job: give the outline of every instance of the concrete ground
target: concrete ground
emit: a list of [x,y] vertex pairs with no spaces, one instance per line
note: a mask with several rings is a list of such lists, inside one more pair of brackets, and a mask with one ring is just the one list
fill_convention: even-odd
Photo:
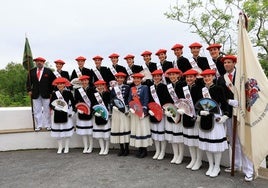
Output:
[[44,188],[79,187],[102,188],[106,187],[111,188],[148,188],[146,187],[162,188],[166,187],[171,188],[238,188],[250,188],[254,187],[261,188],[268,188],[268,180],[258,178],[252,182],[245,182],[244,177],[242,173],[236,173],[234,177],[229,174],[224,172],[224,166],[220,175],[216,178],[212,178],[205,176],[208,165],[205,161],[203,167],[198,171],[186,170],[186,166],[190,159],[186,157],[181,165],[170,164],[171,155],[167,155],[163,161],[157,161],[152,159],[153,152],[149,152],[149,156],[143,159],[139,159],[135,157],[135,152],[132,150],[130,155],[126,157],[117,157],[117,150],[110,150],[109,156],[98,156],[99,149],[94,149],[93,154],[82,154],[82,149],[70,149],[70,154],[56,154],[56,149],[49,149],[45,150],[30,150],[20,151],[0,152],[0,188]]

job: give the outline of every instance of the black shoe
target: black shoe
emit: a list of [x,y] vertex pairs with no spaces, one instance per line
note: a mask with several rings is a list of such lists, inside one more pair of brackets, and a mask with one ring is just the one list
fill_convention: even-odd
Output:
[[140,156],[139,157],[139,158],[143,158],[147,156],[147,149],[146,148],[142,148],[142,151]]
[[130,144],[126,143],[125,146],[124,156],[128,156],[129,154],[129,145]]
[[142,147],[138,148],[138,150],[136,154],[136,157],[139,158],[140,158],[140,157],[142,153],[142,148],[140,148]]
[[118,154],[118,156],[123,156],[125,152],[124,145],[122,144],[120,144],[120,150]]

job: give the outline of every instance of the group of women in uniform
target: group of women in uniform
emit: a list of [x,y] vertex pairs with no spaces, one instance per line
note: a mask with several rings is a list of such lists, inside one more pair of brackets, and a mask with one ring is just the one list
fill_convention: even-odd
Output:
[[[223,71],[219,53],[213,63],[209,63],[207,58],[198,56],[202,44],[194,43],[189,46],[193,55],[190,61],[182,55],[183,45],[177,44],[172,48],[177,59],[173,62],[166,61],[166,49],[161,49],[156,52],[160,62],[159,64],[151,62],[151,52],[145,51],[141,54],[145,60],[144,67],[134,64],[134,56],[129,54],[124,58],[128,65],[126,69],[118,64],[118,54],[109,55],[113,64],[111,68],[101,66],[102,57],[98,56],[94,57],[96,68],[91,70],[84,67],[85,58],[80,56],[77,60],[79,68],[73,71],[72,79],[77,78],[81,83],[80,87],[72,88],[68,80],[60,76],[54,80],[53,84],[58,88],[52,94],[50,106],[53,110],[51,136],[58,139],[58,153],[68,153],[70,138],[74,132],[82,137],[83,147],[83,153],[91,153],[93,149],[93,139],[97,139],[100,147],[99,155],[107,155],[109,151],[109,143],[119,144],[120,148],[118,156],[128,156],[130,146],[137,148],[136,157],[141,158],[147,156],[147,148],[154,143],[155,153],[152,158],[156,160],[162,160],[165,156],[167,144],[171,144],[173,153],[172,164],[182,164],[184,155],[184,147],[188,146],[191,158],[190,162],[185,168],[198,171],[202,164],[202,152],[206,153],[209,165],[206,175],[215,178],[220,172],[221,153],[228,148],[224,123],[230,116],[228,109],[228,103],[224,93],[224,88],[216,84],[219,72]],[[155,103],[162,107],[169,103],[176,107],[176,121],[173,113],[168,109],[163,110],[162,118],[156,119],[156,112],[149,108],[149,103]],[[205,108],[196,108],[198,101],[204,98],[211,99],[216,102],[218,111],[212,112]],[[55,99],[63,99],[69,106],[70,112],[65,112],[52,104]],[[101,114],[94,109],[94,105],[103,105],[110,113],[108,120],[103,118]],[[89,108],[88,114],[77,107],[77,103],[85,103]],[[220,44],[213,44],[208,47],[208,51],[220,51]],[[123,111],[113,100],[118,98],[124,106]],[[187,106],[180,105],[183,98],[187,101]],[[187,109],[192,109],[191,116]],[[63,138],[66,142],[63,147]]]

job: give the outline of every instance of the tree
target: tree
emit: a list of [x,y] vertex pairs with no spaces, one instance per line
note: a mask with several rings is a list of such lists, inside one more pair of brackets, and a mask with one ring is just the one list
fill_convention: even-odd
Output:
[[27,72],[23,67],[21,64],[16,64],[12,62],[7,65],[5,69],[0,70],[0,81],[1,79],[0,86],[0,105],[1,107],[14,106],[30,106],[30,100],[26,92],[26,82]]
[[[0,107],[25,106],[30,106],[31,104],[30,98],[26,90],[26,81],[28,73],[28,71],[24,69],[23,65],[12,62],[10,62],[5,68],[0,70],[0,81],[1,79],[0,86]],[[53,70],[54,70],[49,62],[45,62],[45,66]]]
[[268,75],[267,55],[268,41],[267,19],[268,19],[268,0],[247,0],[249,1],[241,0],[223,0],[225,1],[217,0],[184,0],[178,1],[176,5],[170,8],[170,12],[165,13],[168,19],[176,20],[181,23],[189,25],[191,32],[199,35],[201,39],[205,41],[208,45],[212,43],[221,43],[223,46],[223,51],[227,53],[236,53],[237,35],[237,27],[238,13],[243,9],[250,19],[249,26],[250,36],[252,36],[253,44],[258,48],[258,55],[265,71],[266,75]]
[[261,64],[265,71],[265,74],[268,75],[268,23],[268,1],[266,0],[249,0],[244,2],[243,7],[244,10],[247,14],[249,18],[249,28],[253,44],[258,48],[258,55],[260,59]]

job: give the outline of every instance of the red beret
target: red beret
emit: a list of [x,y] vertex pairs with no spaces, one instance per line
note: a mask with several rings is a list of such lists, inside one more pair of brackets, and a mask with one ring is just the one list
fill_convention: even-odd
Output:
[[162,53],[166,54],[167,50],[163,49],[160,49],[154,54],[158,56],[159,55]]
[[62,64],[66,64],[65,63],[63,60],[59,59],[53,62],[57,64],[58,63]]
[[118,58],[120,56],[118,54],[114,53],[113,53],[108,57],[111,58]]
[[115,74],[115,77],[120,77],[118,76],[124,77],[128,76],[126,74],[122,72],[119,72]]
[[145,75],[140,73],[136,73],[131,75],[134,79],[136,77],[139,78],[143,78],[144,76]]
[[129,54],[123,58],[125,59],[125,60],[129,58],[134,58],[135,56],[131,54]]
[[74,60],[79,61],[81,60],[84,61],[87,59],[85,57],[81,56],[78,57]]
[[212,69],[207,69],[200,73],[201,76],[208,75],[212,74],[213,75],[217,74],[216,73],[216,71]]
[[182,74],[186,76],[187,75],[197,75],[198,73],[196,70],[190,69],[188,70]]
[[103,57],[102,57],[98,55],[92,58],[93,60],[97,60],[98,59],[103,60]]
[[94,81],[94,85],[100,85],[105,84],[107,83],[103,80],[99,80],[95,82]]
[[180,44],[176,44],[170,49],[173,50],[178,49],[176,48],[182,49],[184,46]]
[[168,74],[170,73],[174,73],[181,74],[182,73],[180,69],[176,68],[170,68],[164,73]]
[[142,56],[148,55],[152,55],[152,52],[148,51],[144,51],[141,55]]
[[67,86],[71,86],[70,82],[65,78],[63,77],[59,77],[55,79],[52,84],[53,85],[55,86],[61,83],[64,83],[66,87]]
[[222,46],[219,44],[216,43],[214,44],[209,45],[206,49],[209,50],[212,48],[216,48],[220,49]]
[[150,74],[153,75],[162,75],[163,73],[164,72],[160,69],[154,71]]
[[196,42],[192,43],[190,46],[189,44],[189,48],[191,48],[196,47],[201,48],[202,46],[200,43]]
[[40,61],[45,62],[47,60],[41,57],[38,57],[32,60],[36,61]]
[[79,77],[79,80],[89,80],[90,77],[86,75],[83,75]]
[[237,57],[233,55],[228,55],[224,56],[221,60],[223,62],[227,59],[231,59],[235,64],[237,61]]

